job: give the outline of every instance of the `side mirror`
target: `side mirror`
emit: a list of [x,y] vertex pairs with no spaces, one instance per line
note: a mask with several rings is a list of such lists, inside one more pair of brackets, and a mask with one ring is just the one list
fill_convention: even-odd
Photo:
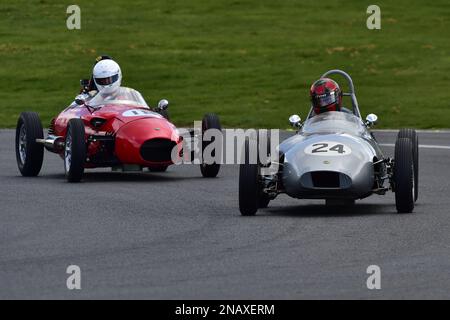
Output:
[[158,102],[158,104],[157,109],[162,110],[166,110],[168,108],[169,104],[168,100],[164,99],[163,99]]
[[378,119],[377,115],[373,114],[369,114],[368,116],[367,114],[366,121],[366,126],[368,126],[368,127],[372,126],[376,124]]
[[296,128],[300,128],[301,126],[301,120],[300,116],[295,114],[296,115],[291,115],[289,118],[289,122],[292,127]]

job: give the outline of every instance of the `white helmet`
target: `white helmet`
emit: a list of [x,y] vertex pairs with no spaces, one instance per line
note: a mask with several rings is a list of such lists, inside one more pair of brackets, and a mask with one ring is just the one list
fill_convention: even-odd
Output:
[[93,73],[93,78],[98,90],[102,92],[102,94],[111,94],[115,92],[121,85],[122,75],[120,67],[116,62],[110,59],[100,61],[94,66]]

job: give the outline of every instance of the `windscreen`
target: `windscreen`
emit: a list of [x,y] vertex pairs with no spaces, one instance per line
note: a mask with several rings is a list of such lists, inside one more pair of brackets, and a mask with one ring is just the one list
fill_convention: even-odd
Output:
[[366,130],[364,125],[361,120],[361,119],[350,113],[342,112],[331,111],[316,115],[308,119],[304,124],[302,128],[302,132],[306,134],[325,133],[348,133],[356,135],[362,134]]
[[100,92],[86,104],[92,107],[96,107],[108,104],[121,104],[137,106],[144,107],[148,107],[148,106],[141,94],[137,91],[133,89],[125,87],[121,87],[113,94],[104,95]]

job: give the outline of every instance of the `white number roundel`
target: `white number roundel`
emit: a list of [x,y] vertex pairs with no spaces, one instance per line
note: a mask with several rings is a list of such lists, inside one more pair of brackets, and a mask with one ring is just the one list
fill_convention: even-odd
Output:
[[320,156],[343,156],[351,154],[351,148],[341,143],[324,141],[325,142],[318,142],[310,145],[305,148],[304,151],[306,154]]
[[137,117],[135,116],[144,117],[150,117],[161,118],[163,117],[159,114],[155,112],[149,110],[137,109],[131,109],[133,110],[128,110],[122,113],[122,116],[127,117]]

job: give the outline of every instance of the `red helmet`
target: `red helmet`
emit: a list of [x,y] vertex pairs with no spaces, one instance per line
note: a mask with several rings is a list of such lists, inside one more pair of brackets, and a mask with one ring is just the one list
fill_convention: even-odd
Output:
[[310,89],[310,95],[313,108],[315,113],[318,114],[329,111],[341,111],[342,93],[340,89],[338,84],[333,80],[328,78],[321,78],[313,83]]

